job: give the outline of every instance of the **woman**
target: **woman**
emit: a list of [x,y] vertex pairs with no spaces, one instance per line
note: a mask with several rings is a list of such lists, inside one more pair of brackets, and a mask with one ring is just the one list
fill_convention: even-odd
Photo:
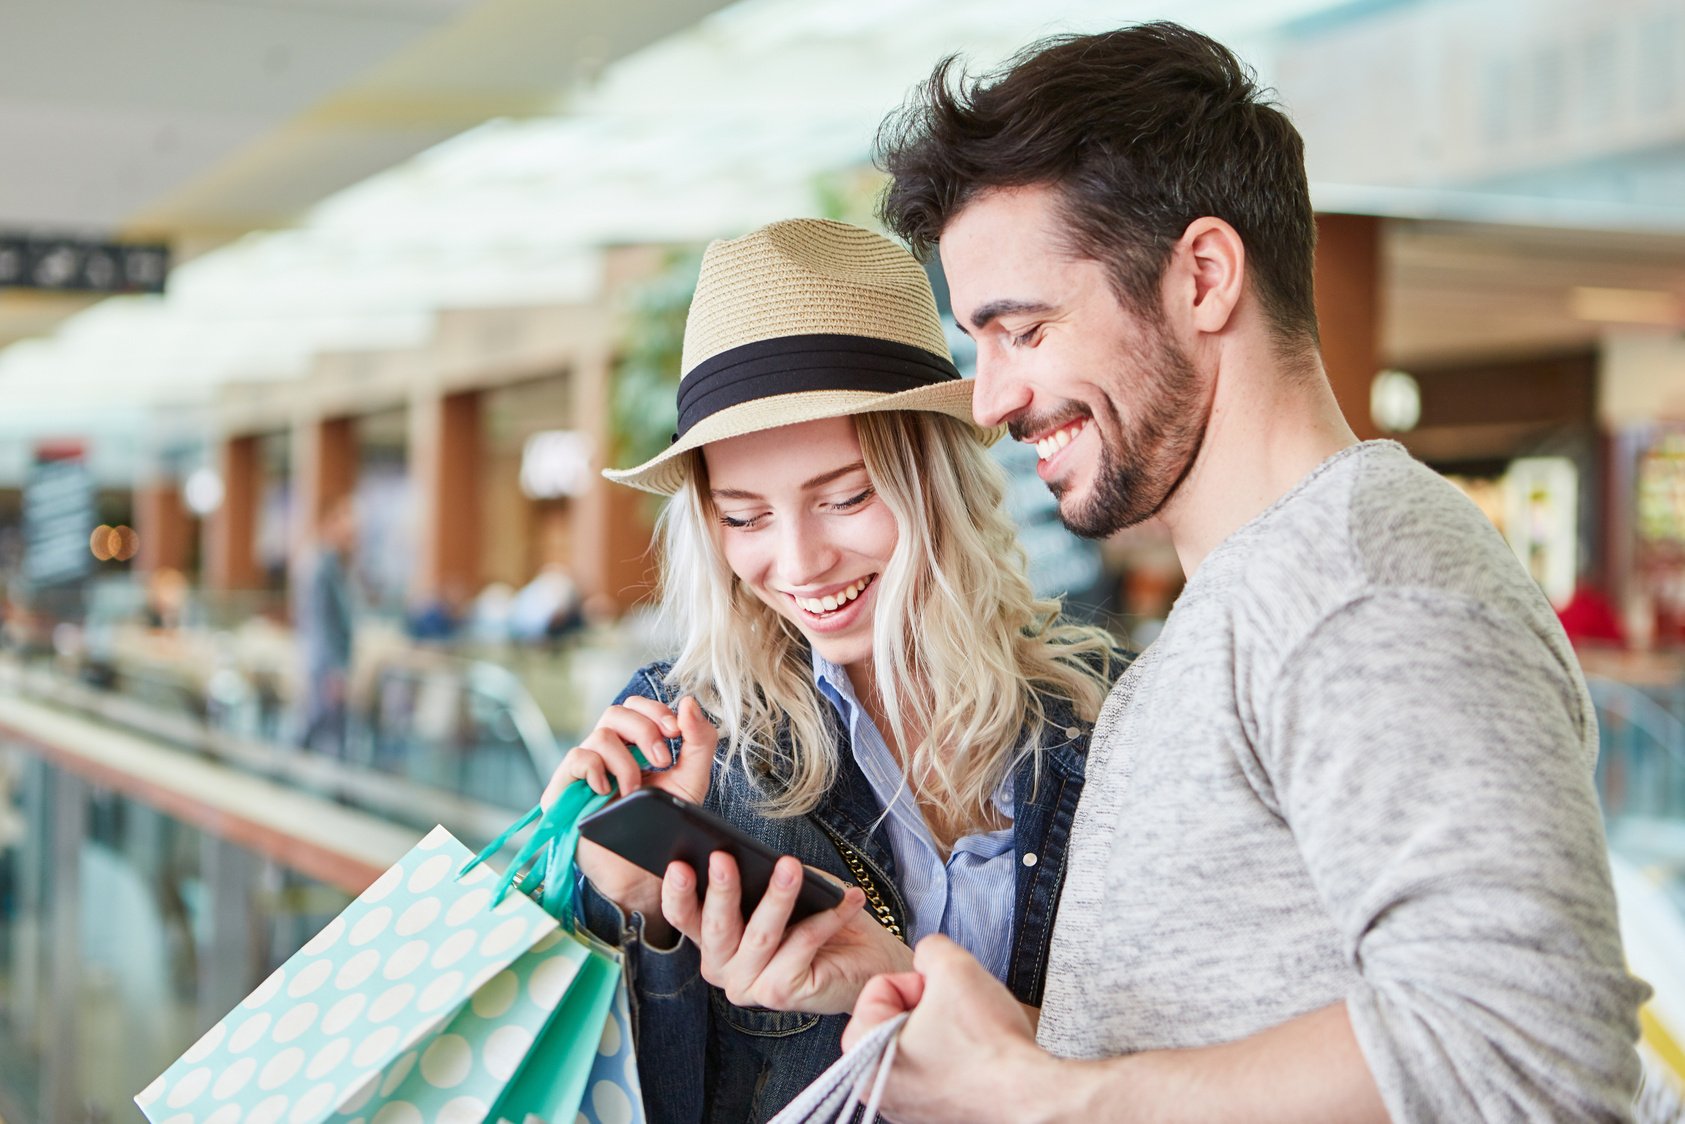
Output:
[[[608,478],[672,497],[661,521],[663,609],[685,639],[675,661],[644,667],[552,779],[551,790],[582,776],[598,791],[652,784],[711,809],[786,855],[762,904],[743,921],[732,860],[716,853],[705,873],[675,863],[662,881],[595,847],[581,847],[587,924],[627,950],[647,1111],[652,1121],[764,1121],[838,1057],[843,1016],[870,975],[910,967],[910,940],[940,930],[970,949],[1028,1005],[1036,1005],[1090,726],[1116,670],[1106,634],[1059,621],[1057,603],[1033,598],[1013,529],[1002,512],[1004,480],[970,419],[971,385],[954,370],[925,274],[910,254],[875,234],[838,223],[796,219],[709,247],[687,324],[676,440],[660,457]],[[787,927],[799,861],[852,884],[839,907]],[[660,770],[640,774],[631,745]]]

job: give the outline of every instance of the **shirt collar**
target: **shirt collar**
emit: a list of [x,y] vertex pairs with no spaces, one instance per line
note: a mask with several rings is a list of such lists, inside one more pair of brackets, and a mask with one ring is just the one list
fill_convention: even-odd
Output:
[[830,699],[845,720],[851,718],[861,707],[845,668],[826,659],[816,649],[810,652],[815,684],[824,696]]
[[[828,660],[815,650],[810,651],[815,683],[822,695],[829,699],[843,720],[846,729],[851,729],[856,716],[869,723],[871,718],[864,712],[845,668]],[[1010,819],[1014,814],[1015,782],[1014,769],[1008,769],[994,795],[995,804]],[[855,746],[855,753],[858,761],[859,749]]]

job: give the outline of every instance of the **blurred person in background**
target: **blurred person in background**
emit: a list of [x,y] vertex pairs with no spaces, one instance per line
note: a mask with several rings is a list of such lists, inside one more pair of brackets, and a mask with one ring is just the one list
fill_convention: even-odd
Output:
[[1596,716],[1566,638],[1543,594],[1477,507],[1392,441],[1356,442],[1323,371],[1312,286],[1315,233],[1300,135],[1223,45],[1170,23],[1038,43],[996,74],[956,82],[950,59],[882,133],[886,221],[918,249],[939,248],[958,324],[977,340],[976,419],[1035,445],[1066,526],[1096,538],[1155,517],[1167,530],[1188,580],[1156,641],[1120,680],[1095,731],[1038,1023],[963,948],[933,936],[916,950],[916,972],[878,978],[861,993],[851,1036],[909,1009],[889,1083],[887,1114],[903,1124],[1044,1120],[1452,1121],[1628,1119],[1639,1077],[1637,1009],[1649,990],[1627,973],[1594,781]]
[[[586,922],[627,951],[641,1079],[651,1122],[760,1122],[775,1113],[838,1057],[844,1015],[871,974],[911,964],[908,938],[943,931],[970,950],[1020,1003],[1037,1004],[1071,812],[1080,789],[1088,730],[1116,667],[1107,634],[1062,620],[1058,601],[1035,599],[1004,500],[1005,479],[985,448],[998,434],[971,425],[970,384],[954,368],[925,273],[908,253],[880,236],[841,223],[796,219],[708,248],[686,326],[678,435],[668,452],[610,479],[671,497],[661,522],[663,608],[681,639],[676,659],[643,667],[554,776],[546,800],[574,779],[627,793],[646,783],[705,806],[783,854],[771,888],[745,923],[734,862],[717,852],[705,872],[675,862],[663,881],[588,843],[580,851]],[[852,884],[837,908],[787,926],[803,862]],[[641,774],[629,746],[664,771]]]
[[583,627],[584,621],[582,595],[564,566],[554,561],[542,566],[537,575],[514,595],[508,609],[508,627],[512,640],[525,643],[540,643],[556,640]]
[[303,665],[302,745],[340,759],[345,755],[348,698],[355,629],[355,597],[352,585],[352,570],[358,523],[354,498],[346,495],[331,505],[320,523],[316,543],[305,563],[304,576],[295,605],[295,630]]
[[172,630],[181,627],[191,592],[190,584],[182,571],[169,567],[160,567],[146,577],[142,617],[147,628],[158,630]]

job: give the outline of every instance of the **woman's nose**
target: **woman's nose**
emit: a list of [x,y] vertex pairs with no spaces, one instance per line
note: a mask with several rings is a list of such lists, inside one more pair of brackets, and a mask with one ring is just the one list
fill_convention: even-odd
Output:
[[782,584],[791,587],[799,587],[813,584],[824,578],[835,566],[839,553],[834,544],[803,519],[787,520],[781,529],[778,551],[779,578]]

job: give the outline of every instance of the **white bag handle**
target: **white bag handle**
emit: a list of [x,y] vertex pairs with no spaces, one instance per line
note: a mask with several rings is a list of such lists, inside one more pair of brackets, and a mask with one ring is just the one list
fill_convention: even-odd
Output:
[[771,1120],[772,1124],[847,1124],[856,1101],[865,1101],[865,1112],[860,1124],[872,1124],[876,1121],[881,1098],[895,1054],[898,1033],[909,1015],[902,1013],[877,1026],[845,1053]]

